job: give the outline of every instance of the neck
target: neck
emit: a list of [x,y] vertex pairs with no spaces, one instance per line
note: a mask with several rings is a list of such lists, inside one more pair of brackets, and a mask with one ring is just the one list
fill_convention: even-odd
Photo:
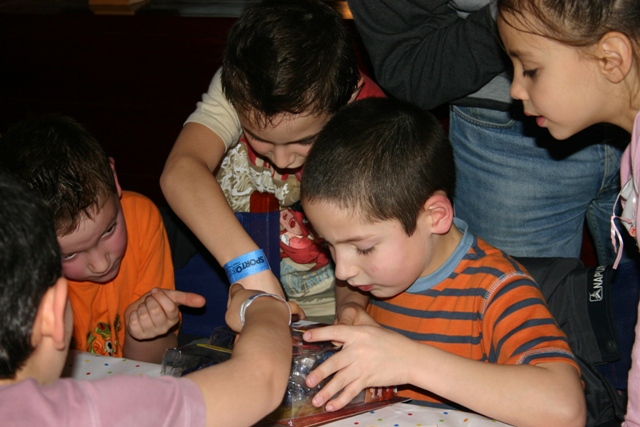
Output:
[[14,379],[0,379],[0,387],[5,386],[11,385],[18,382],[20,380]]
[[[630,73],[625,85],[626,90],[625,92],[626,96],[622,97],[622,103],[616,116],[614,124],[618,125],[630,133],[632,132],[636,117],[640,110],[640,91],[639,87],[640,83],[637,79],[630,79],[638,74],[634,73]],[[629,96],[629,94],[635,94],[635,96]]]
[[635,119],[638,114],[640,110],[637,106],[630,106],[623,112],[622,112],[613,120],[610,122],[622,128],[628,132],[632,134],[634,123],[635,123]]

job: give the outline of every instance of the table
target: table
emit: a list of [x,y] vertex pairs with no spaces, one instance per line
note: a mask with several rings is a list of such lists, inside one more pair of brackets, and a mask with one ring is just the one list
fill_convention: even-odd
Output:
[[[485,418],[479,415],[459,411],[434,409],[406,403],[396,403],[389,406],[340,420],[324,424],[324,427],[510,427],[506,424]],[[161,364],[142,362],[129,359],[103,356],[71,349],[62,377],[71,377],[77,380],[94,380],[119,374],[141,376],[160,377]]]
[[129,359],[104,356],[76,350],[71,350],[61,377],[71,377],[78,380],[94,380],[119,374],[140,376],[144,375],[152,377],[160,377],[161,365],[153,363],[142,362]]
[[428,408],[408,403],[396,403],[389,406],[365,413],[326,424],[322,427],[508,427],[508,425],[479,415],[459,411]]

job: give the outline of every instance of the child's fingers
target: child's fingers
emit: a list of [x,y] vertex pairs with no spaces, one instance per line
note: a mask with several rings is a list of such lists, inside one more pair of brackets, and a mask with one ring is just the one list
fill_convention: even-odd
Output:
[[350,326],[338,325],[330,325],[330,326],[315,328],[305,331],[303,335],[303,339],[308,342],[331,341],[342,343],[346,342],[345,341],[345,335],[343,335],[349,331],[344,328],[350,328]]
[[[169,309],[170,305],[174,304],[197,308],[205,305],[206,299],[202,296],[195,293],[155,288],[150,292],[161,304],[165,309]],[[170,302],[161,296],[157,295],[163,293],[170,301]]]
[[374,326],[378,324],[368,315],[368,314],[363,307],[355,304],[347,304],[340,312],[336,324],[347,325],[370,325]]
[[145,299],[144,307],[146,310],[150,319],[150,327],[152,324],[154,328],[162,328],[168,321],[172,326],[179,321],[179,311],[178,307],[168,295],[164,291],[155,289],[150,292],[152,293]]
[[138,317],[138,315],[136,311],[132,311],[126,320],[126,326],[132,336],[136,337],[142,332]]
[[348,387],[344,388],[342,392],[335,398],[329,401],[325,406],[326,410],[330,412],[336,411],[341,409],[351,402],[363,389],[354,382],[348,385]]
[[292,301],[288,301],[291,311],[292,321],[302,320],[306,320],[306,315],[302,309],[296,302]]
[[[313,388],[332,375],[340,371],[345,365],[345,359],[340,351],[331,356],[308,374],[306,378],[306,383],[308,387]],[[342,379],[345,379],[341,372],[340,375],[335,375],[334,379],[332,379],[332,383],[326,385],[327,391],[333,392],[327,398],[339,391],[343,387],[336,388],[337,383]],[[333,380],[337,378],[334,382]]]
[[150,338],[147,336],[150,332],[155,330],[155,324],[152,318],[148,309],[148,305],[146,303],[140,305],[132,314],[129,320],[131,324],[132,317],[137,317],[138,328],[143,335],[143,336],[138,338]]
[[[336,410],[341,408],[351,401],[360,390],[355,382],[359,378],[353,376],[352,370],[348,367],[343,366],[346,359],[342,360],[340,353],[336,353],[311,372],[307,377],[306,382],[309,387],[315,387],[327,378],[333,375],[331,379],[314,397],[312,401],[314,406],[319,407],[328,403],[327,410]],[[331,400],[333,396],[338,396]]]
[[336,324],[347,325],[354,325],[357,319],[358,313],[355,307],[347,306],[342,309],[339,314],[336,320]]

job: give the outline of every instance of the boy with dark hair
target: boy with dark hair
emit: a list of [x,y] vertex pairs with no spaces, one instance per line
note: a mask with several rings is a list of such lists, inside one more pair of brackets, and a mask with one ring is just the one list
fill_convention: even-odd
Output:
[[314,386],[334,372],[334,376],[314,398],[314,404],[334,411],[342,407],[358,392],[369,386],[399,386],[399,394],[412,398],[413,403],[446,408],[465,408],[513,425],[539,425],[541,419],[548,426],[584,426],[586,413],[580,371],[566,338],[554,320],[535,281],[512,258],[468,232],[466,223],[454,217],[450,196],[455,183],[453,153],[442,127],[433,116],[410,104],[389,99],[375,99],[356,102],[338,112],[323,129],[309,155],[302,184],[302,204],[314,228],[327,243],[336,264],[336,278],[346,281],[358,296],[371,296],[366,310],[359,304],[343,304],[339,320],[341,324],[306,332],[303,338],[311,342],[329,340],[344,344],[342,349],[306,377],[308,386]]
[[[182,378],[167,377],[119,376],[93,381],[58,380],[68,353],[73,319],[67,296],[67,280],[61,276],[60,252],[49,208],[21,182],[0,171],[0,309],[4,317],[0,325],[0,412],[3,426],[84,426],[88,425],[185,426],[243,426],[252,425],[277,407],[285,390],[290,370],[291,352],[291,338],[288,325],[289,309],[277,298],[255,298],[257,292],[244,290],[240,285],[232,286],[226,320],[234,330],[242,330],[229,361],[190,374]],[[178,291],[166,291],[181,300],[190,297]],[[267,364],[271,369],[255,369],[260,364]],[[242,304],[253,296],[250,305]]]
[[[328,254],[309,228],[299,204],[299,184],[306,156],[320,130],[333,114],[354,99],[384,95],[377,85],[359,71],[353,46],[341,17],[322,0],[264,0],[246,8],[229,33],[221,69],[215,75],[208,90],[183,128],[168,158],[161,179],[161,187],[170,206],[206,248],[227,271],[231,283],[238,282],[249,288],[284,294],[301,305],[309,319],[332,323],[335,311],[334,274]],[[250,199],[253,192],[271,193],[277,198],[281,215],[281,242],[280,283],[267,264],[259,261],[264,255],[235,217],[234,212],[250,212]],[[248,266],[253,260],[260,268],[247,269],[238,274],[230,267],[244,260]]]
[[74,347],[82,351],[160,363],[165,350],[176,345],[180,317],[178,304],[202,306],[205,299],[193,294],[187,302],[173,300],[171,290],[175,289],[173,270],[167,238],[158,209],[150,200],[139,194],[121,190],[113,162],[87,130],[70,117],[44,116],[13,125],[0,140],[0,166],[27,183],[52,208],[55,227],[62,253],[63,274],[69,282],[69,296],[74,314]]

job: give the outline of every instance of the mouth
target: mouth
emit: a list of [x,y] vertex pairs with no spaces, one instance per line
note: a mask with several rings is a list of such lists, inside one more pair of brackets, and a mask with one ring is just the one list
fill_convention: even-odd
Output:
[[525,111],[524,114],[529,117],[534,117],[537,125],[540,127],[544,127],[547,121],[547,119],[543,116]]
[[373,287],[373,285],[350,285],[353,287],[361,291],[366,292],[370,292]]
[[281,167],[276,164],[270,157],[256,153],[258,157],[270,165],[275,171],[281,175],[294,175],[302,170],[302,165],[298,165],[294,167]]
[[276,165],[272,163],[272,165],[277,172],[281,175],[294,175],[300,171],[301,171],[302,167],[301,166],[293,168],[280,168],[276,166]]

